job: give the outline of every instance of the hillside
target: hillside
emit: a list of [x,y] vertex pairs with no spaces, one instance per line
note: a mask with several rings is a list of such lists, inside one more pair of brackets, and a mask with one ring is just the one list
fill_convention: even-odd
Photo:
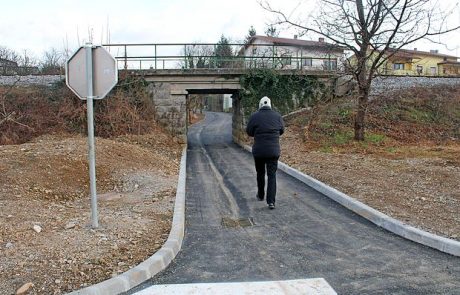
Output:
[[96,102],[96,168],[99,218],[100,227],[96,230],[91,229],[88,171],[85,103],[79,100],[61,84],[54,89],[31,87],[0,88],[1,110],[0,115],[7,113],[11,120],[1,121],[0,132],[0,176],[0,294],[14,294],[24,283],[33,283],[31,294],[62,294],[109,278],[123,272],[145,260],[160,248],[169,234],[180,159],[182,149],[177,140],[157,125],[149,101],[139,92],[139,88],[122,84],[107,100]]
[[366,141],[357,143],[353,139],[353,115],[355,103],[351,98],[341,98],[326,104],[319,105],[285,121],[288,129],[282,139],[282,160],[310,175],[391,216],[415,226],[443,236],[460,240],[460,146],[460,87],[444,87],[440,88],[421,88],[408,90],[376,97],[370,102],[368,111]]

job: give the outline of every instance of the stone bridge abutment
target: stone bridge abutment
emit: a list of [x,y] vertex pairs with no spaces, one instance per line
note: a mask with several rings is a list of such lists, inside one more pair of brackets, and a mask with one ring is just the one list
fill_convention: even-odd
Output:
[[[147,71],[141,74],[148,83],[148,90],[151,95],[156,108],[156,115],[159,121],[164,127],[183,141],[186,142],[187,124],[187,103],[188,95],[193,94],[232,94],[233,101],[238,101],[240,87],[239,78],[241,71],[215,70],[197,69],[199,70],[171,70]],[[139,75],[138,70],[134,74]]]

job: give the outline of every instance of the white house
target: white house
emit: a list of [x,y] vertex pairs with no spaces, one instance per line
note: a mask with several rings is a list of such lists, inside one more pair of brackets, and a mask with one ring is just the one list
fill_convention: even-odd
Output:
[[322,70],[336,70],[340,68],[339,61],[344,55],[344,49],[337,45],[325,42],[323,37],[316,41],[303,40],[299,39],[295,36],[294,39],[263,36],[256,35],[252,37],[240,51],[239,55],[245,57],[245,67],[272,67],[284,69]]

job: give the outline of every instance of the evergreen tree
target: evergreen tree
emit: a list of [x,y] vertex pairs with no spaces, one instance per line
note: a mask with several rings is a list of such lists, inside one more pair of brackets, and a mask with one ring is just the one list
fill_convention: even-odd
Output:
[[228,39],[223,35],[222,35],[218,43],[217,44],[215,51],[216,61],[216,67],[219,68],[228,68],[232,66],[232,63],[233,51],[229,43],[230,43]]
[[278,37],[279,33],[279,31],[272,25],[270,25],[266,28],[265,33],[266,35],[270,37]]
[[256,31],[254,27],[252,25],[248,31],[248,33],[245,38],[245,44],[248,44],[251,38],[256,35]]

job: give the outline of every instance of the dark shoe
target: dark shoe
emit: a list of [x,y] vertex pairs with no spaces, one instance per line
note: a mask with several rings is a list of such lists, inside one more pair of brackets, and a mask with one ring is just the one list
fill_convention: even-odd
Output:
[[269,209],[275,209],[275,204],[273,203],[269,203],[271,204],[268,204]]
[[261,198],[260,196],[257,192],[256,197],[258,201],[263,201],[264,199],[263,195]]

